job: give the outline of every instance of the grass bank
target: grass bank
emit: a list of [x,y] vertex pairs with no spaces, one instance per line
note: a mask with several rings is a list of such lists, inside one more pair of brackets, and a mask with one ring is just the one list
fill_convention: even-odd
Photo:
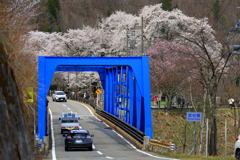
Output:
[[[206,119],[203,120],[203,124],[199,122],[186,122],[186,112],[194,112],[194,109],[182,109],[162,110],[164,109],[156,110],[152,110],[153,135],[153,139],[167,142],[171,142],[175,144],[175,150],[172,152],[158,152],[161,154],[174,158],[178,159],[195,160],[202,160],[209,159],[220,160],[224,159],[231,160],[235,159],[234,156],[234,151],[235,135],[236,131],[234,125],[234,119],[240,120],[240,113],[239,109],[236,109],[235,112],[229,108],[218,108],[217,111],[217,156],[211,157],[210,156],[206,157]],[[194,142],[196,142],[196,146],[194,149]],[[202,112],[199,108],[198,112]],[[225,136],[227,137],[225,140]]]

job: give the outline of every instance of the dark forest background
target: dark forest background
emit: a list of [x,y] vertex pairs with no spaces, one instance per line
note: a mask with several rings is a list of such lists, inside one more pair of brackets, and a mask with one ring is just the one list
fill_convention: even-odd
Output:
[[170,11],[175,8],[179,9],[185,14],[192,17],[200,18],[207,17],[209,20],[209,22],[217,32],[226,32],[232,29],[236,24],[236,19],[240,19],[240,9],[236,8],[236,7],[240,6],[240,1],[232,0],[120,0],[55,0],[42,0],[39,6],[41,13],[38,17],[33,20],[33,22],[38,24],[36,29],[40,31],[55,32],[65,32],[69,29],[74,29],[81,28],[85,26],[97,27],[97,23],[103,18],[109,16],[116,11],[125,11],[126,13],[137,14],[140,9],[147,5],[152,5],[160,3],[164,4],[162,9]]

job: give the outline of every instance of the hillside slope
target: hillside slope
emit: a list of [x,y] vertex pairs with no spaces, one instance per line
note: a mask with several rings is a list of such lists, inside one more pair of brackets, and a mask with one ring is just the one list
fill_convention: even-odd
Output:
[[7,60],[8,59],[5,52],[6,46],[4,46],[2,41],[4,36],[0,34],[0,67],[1,65],[0,72],[1,77],[0,80],[0,130],[1,128],[0,137],[0,144],[1,148],[0,153],[0,160],[15,160],[19,159],[26,160],[30,160],[34,159],[32,151],[30,147],[29,139],[29,134],[26,127],[23,116],[21,108],[23,105],[20,99],[19,94],[13,73],[14,72],[12,68],[11,69]]
[[[141,8],[147,5],[152,5],[157,4],[162,2],[164,0],[137,0],[139,1],[127,0],[120,1],[112,0],[60,0],[44,0],[40,3],[43,9],[41,14],[36,22],[39,23],[38,29],[44,31],[48,30],[53,31],[59,30],[64,31],[71,29],[81,28],[85,26],[97,27],[97,23],[101,17],[105,17],[109,16],[113,13],[118,10],[125,11],[126,13],[137,14]],[[235,26],[236,22],[234,21],[240,17],[240,9],[236,9],[237,6],[240,6],[240,1],[224,0],[219,0],[219,4],[217,0],[213,0],[209,1],[203,0],[194,1],[190,0],[172,0],[172,8],[177,7],[185,14],[189,16],[199,18],[208,17],[210,24],[214,26],[218,30],[228,29],[229,28]],[[49,11],[50,7],[54,7],[47,4],[52,1],[60,4],[60,9],[58,10],[55,6],[56,13],[57,11],[56,19],[49,15]]]

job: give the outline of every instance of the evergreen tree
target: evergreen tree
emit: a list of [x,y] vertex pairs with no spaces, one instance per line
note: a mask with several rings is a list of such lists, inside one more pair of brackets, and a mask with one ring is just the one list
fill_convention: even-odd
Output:
[[160,3],[162,3],[162,9],[166,11],[172,11],[173,10],[172,5],[172,0],[160,0]]
[[214,16],[214,20],[217,21],[219,20],[220,16],[220,5],[219,0],[215,0],[217,1],[214,3],[212,11]]
[[57,19],[57,13],[60,9],[60,4],[58,0],[48,0],[47,3],[47,7],[48,11],[50,14],[50,15],[54,17],[54,19],[58,20]]

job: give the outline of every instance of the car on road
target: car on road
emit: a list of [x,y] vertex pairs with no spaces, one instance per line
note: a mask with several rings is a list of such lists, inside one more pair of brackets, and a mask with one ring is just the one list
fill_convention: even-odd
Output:
[[234,153],[236,160],[240,160],[240,134],[237,138],[236,136],[236,141],[234,147]]
[[52,96],[52,101],[56,101],[56,102],[60,101],[67,102],[67,98],[66,94],[62,91],[55,91],[53,95]]
[[76,130],[81,129],[80,123],[79,122],[80,118],[76,112],[64,112],[60,115],[62,116],[58,119],[61,121],[61,134],[62,134],[66,131],[72,130]]
[[64,133],[63,137],[65,137],[65,151],[69,151],[68,150],[73,148],[74,149],[85,149],[85,148],[91,151],[92,151],[93,147],[92,149],[93,139],[91,138],[95,136],[94,135],[90,135],[89,131],[87,130],[71,130],[65,135]]

